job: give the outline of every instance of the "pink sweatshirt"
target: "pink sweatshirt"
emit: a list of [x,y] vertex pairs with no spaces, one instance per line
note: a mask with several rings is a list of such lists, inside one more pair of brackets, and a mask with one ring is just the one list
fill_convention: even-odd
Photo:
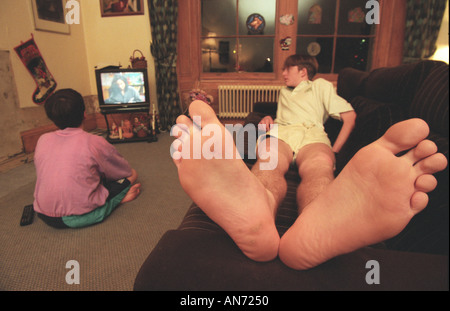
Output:
[[107,189],[100,183],[102,175],[108,180],[117,180],[131,176],[132,172],[129,164],[117,151],[113,146],[102,137],[90,134],[79,128],[67,128],[42,135],[38,141],[35,152],[34,159],[37,177],[34,196],[34,209],[38,212],[53,217],[85,214],[104,204],[109,194]]

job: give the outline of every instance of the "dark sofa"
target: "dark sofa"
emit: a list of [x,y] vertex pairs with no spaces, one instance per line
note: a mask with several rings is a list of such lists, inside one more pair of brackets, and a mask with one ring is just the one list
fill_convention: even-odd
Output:
[[[430,195],[430,202],[426,209],[415,217],[400,234],[382,243],[360,249],[351,253],[339,256],[310,270],[296,271],[287,267],[278,259],[265,263],[255,262],[245,257],[222,229],[213,222],[193,203],[179,227],[165,234],[143,264],[135,280],[134,290],[217,290],[286,291],[309,290],[448,290],[449,206],[449,179],[448,168],[435,175],[439,182],[438,186]],[[441,62],[424,61],[413,64],[407,64],[392,68],[380,68],[369,73],[347,68],[339,72],[337,92],[352,104],[358,114],[354,131],[336,159],[337,175],[357,150],[381,136],[390,125],[407,118],[418,117],[428,122],[431,130],[429,138],[437,143],[439,151],[448,158],[449,124],[448,65]],[[294,167],[285,175],[288,182],[288,193],[277,214],[276,224],[281,236],[297,218],[295,192],[300,180]],[[276,113],[276,103],[261,103],[254,106],[254,112],[248,116],[246,122],[257,124],[264,115]],[[380,284],[367,284],[366,278],[371,272],[370,259],[379,262]],[[327,133],[332,141],[336,138],[340,125],[339,121],[329,120],[326,124]],[[248,166],[252,166],[252,159],[246,159]]]

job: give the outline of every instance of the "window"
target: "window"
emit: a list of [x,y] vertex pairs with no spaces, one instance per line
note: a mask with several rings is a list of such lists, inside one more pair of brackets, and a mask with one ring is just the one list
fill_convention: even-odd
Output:
[[296,47],[297,53],[315,55],[319,63],[319,73],[338,73],[342,68],[349,67],[365,71],[370,69],[371,50],[374,43],[375,33],[375,25],[367,23],[365,17],[369,10],[365,8],[367,0],[298,0],[298,16],[297,45]]
[[[281,48],[277,33],[277,0],[201,0],[201,60],[203,73],[218,72],[275,72],[274,66],[279,66],[277,56],[276,49]],[[369,70],[371,66],[372,51],[375,40],[375,25],[367,23],[365,17],[369,9],[366,9],[367,0],[288,0],[290,8],[297,7],[296,22],[297,26],[293,34],[296,38],[296,45],[289,48],[290,54],[294,53],[314,55],[319,60],[319,73],[330,74],[338,73],[343,67],[351,67],[362,70]]]
[[202,72],[273,72],[274,47],[276,30],[276,0],[201,0],[202,28],[201,32]]
[[[296,53],[313,53],[318,58],[320,67],[318,76],[336,82],[340,68],[349,66],[368,71],[376,68],[396,66],[401,64],[403,56],[403,43],[406,9],[406,1],[378,0],[241,0],[184,0],[178,2],[179,9],[178,28],[178,47],[177,70],[181,92],[189,92],[195,85],[199,84],[216,98],[218,85],[234,83],[247,84],[281,85],[285,82],[282,77],[282,64],[289,55]],[[359,8],[367,15],[365,6],[368,1],[379,3],[379,24],[369,25],[361,21],[362,15]],[[249,16],[259,14],[264,17],[265,26],[263,33],[249,34],[246,23]],[[280,18],[286,15],[294,15],[294,24],[288,25],[282,24]],[[291,38],[293,43],[285,50],[281,45],[282,39]],[[266,60],[270,66],[264,67]],[[274,70],[271,72],[261,72],[264,70]]]

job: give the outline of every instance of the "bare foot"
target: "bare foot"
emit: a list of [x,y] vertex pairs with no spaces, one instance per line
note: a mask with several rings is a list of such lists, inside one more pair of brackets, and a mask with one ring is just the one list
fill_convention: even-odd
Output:
[[121,203],[124,203],[129,202],[135,199],[139,196],[141,184],[139,183],[135,183],[137,184],[132,185],[129,190],[125,196],[122,200]]
[[[194,141],[198,138],[202,146],[207,146],[215,152],[223,153],[226,139],[232,139],[230,134],[218,120],[212,108],[200,101],[195,101],[189,106],[190,114],[195,122],[201,116],[201,129],[185,116],[180,116],[177,120],[177,128],[172,132],[178,138],[181,143],[179,150],[173,154],[174,162],[177,167],[181,185],[194,202],[215,222],[224,229],[246,256],[257,261],[268,261],[273,259],[277,256],[279,243],[279,236],[274,224],[273,209],[268,202],[273,200],[260,182],[250,171],[240,158],[226,159],[206,159],[202,153],[201,159],[195,159],[192,152],[195,146]],[[187,154],[184,158],[179,158],[183,148],[190,148],[191,154]],[[216,129],[217,131],[209,133],[210,129]],[[183,128],[190,133],[183,132]],[[222,146],[221,150],[215,146]],[[212,144],[213,140],[218,145]]]
[[[281,260],[293,269],[308,269],[339,255],[350,252],[362,247],[374,244],[392,237],[401,232],[415,214],[423,210],[428,202],[427,193],[436,187],[436,180],[431,174],[444,169],[447,164],[446,158],[437,152],[437,146],[430,141],[424,140],[429,131],[426,123],[418,118],[394,124],[380,139],[360,150],[325,191],[306,207],[294,224],[281,239],[279,254]],[[405,155],[398,157],[399,152],[410,149]]]

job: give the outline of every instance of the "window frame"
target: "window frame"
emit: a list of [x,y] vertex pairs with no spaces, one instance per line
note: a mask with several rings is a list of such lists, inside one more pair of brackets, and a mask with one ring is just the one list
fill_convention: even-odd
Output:
[[[178,2],[178,47],[177,70],[180,93],[183,108],[186,108],[187,96],[190,90],[199,86],[210,94],[216,99],[212,105],[214,109],[218,110],[218,86],[223,84],[258,85],[284,85],[281,66],[286,58],[293,53],[292,49],[288,51],[282,51],[277,47],[274,52],[274,73],[202,73],[201,47],[200,43],[201,31],[201,22],[198,17],[201,10],[200,0],[184,0]],[[382,67],[391,67],[401,65],[403,58],[403,46],[405,29],[406,9],[406,0],[378,0],[380,4],[380,23],[377,27],[377,31],[373,49],[372,61],[370,70]],[[278,27],[275,39],[276,44],[280,39],[291,35],[292,41],[292,46],[296,47],[297,22],[293,25]],[[277,2],[277,17],[294,12],[298,12],[297,0],[283,0]],[[338,74],[317,74],[317,78],[323,78],[337,84]]]
[[[340,34],[339,31],[340,14],[341,2],[344,0],[335,0],[336,2],[334,26],[334,32],[331,34],[300,34],[297,29],[296,37],[297,41],[300,38],[328,38],[333,40],[333,44],[331,58],[331,68],[329,73],[320,73],[320,75],[329,76],[329,75],[333,76],[339,73],[334,72],[336,67],[336,62],[337,40],[344,38],[367,38],[371,40],[368,52],[368,62],[367,66],[366,71],[370,71],[372,67],[372,57],[375,51],[375,42],[378,35],[379,25],[373,25],[373,29],[370,34]],[[298,7],[297,9],[297,15],[298,13]]]
[[[202,22],[201,18],[197,18],[199,32],[197,38],[198,42],[199,68],[199,79],[207,81],[222,80],[238,81],[247,80],[260,80],[267,84],[270,81],[275,81],[282,84],[282,65],[287,57],[297,52],[297,39],[301,37],[325,37],[333,39],[332,63],[331,73],[318,73],[316,77],[320,77],[332,81],[336,81],[338,74],[333,72],[335,67],[336,44],[338,38],[357,38],[366,37],[373,40],[369,54],[370,62],[366,71],[369,71],[374,68],[373,60],[376,53],[377,46],[377,41],[379,34],[379,25],[374,25],[374,31],[368,35],[342,35],[338,33],[338,28],[339,2],[337,5],[335,15],[336,15],[335,22],[334,33],[330,35],[322,35],[298,34],[298,0],[277,0],[275,16],[276,21],[274,45],[273,49],[273,64],[274,72],[270,73],[244,72],[203,72],[201,41],[208,36],[202,36],[201,30],[202,28]],[[283,12],[295,12],[293,25],[280,27],[278,20],[281,15],[287,14]],[[289,50],[281,51],[279,43],[281,39],[289,37],[293,40]],[[201,15],[201,0],[198,0],[197,16]],[[387,0],[379,0],[381,11],[381,4]],[[241,35],[238,37],[253,37],[249,36]],[[230,36],[221,36],[220,38],[232,37]],[[259,36],[264,38],[264,35]]]
[[[206,36],[203,36],[201,32],[202,26],[202,18],[197,19],[199,24],[198,29],[200,30],[199,37],[199,47],[200,63],[199,67],[200,75],[200,79],[205,80],[213,80],[218,79],[231,80],[250,79],[273,80],[277,79],[277,69],[280,65],[277,63],[278,59],[278,52],[277,45],[279,24],[277,20],[279,9],[280,0],[276,0],[275,23],[275,31],[274,35],[240,35],[238,27],[239,19],[238,20],[239,12],[239,4],[236,8],[236,36],[216,36],[219,38],[231,38],[236,39],[237,44],[239,44],[239,38],[274,38],[273,55],[273,67],[274,71],[269,73],[267,72],[247,72],[243,71],[225,72],[203,72],[203,65],[202,61],[203,53],[201,46],[202,40],[210,37]],[[198,13],[201,17],[201,0],[199,0],[199,9]],[[236,63],[239,64],[239,55]]]

